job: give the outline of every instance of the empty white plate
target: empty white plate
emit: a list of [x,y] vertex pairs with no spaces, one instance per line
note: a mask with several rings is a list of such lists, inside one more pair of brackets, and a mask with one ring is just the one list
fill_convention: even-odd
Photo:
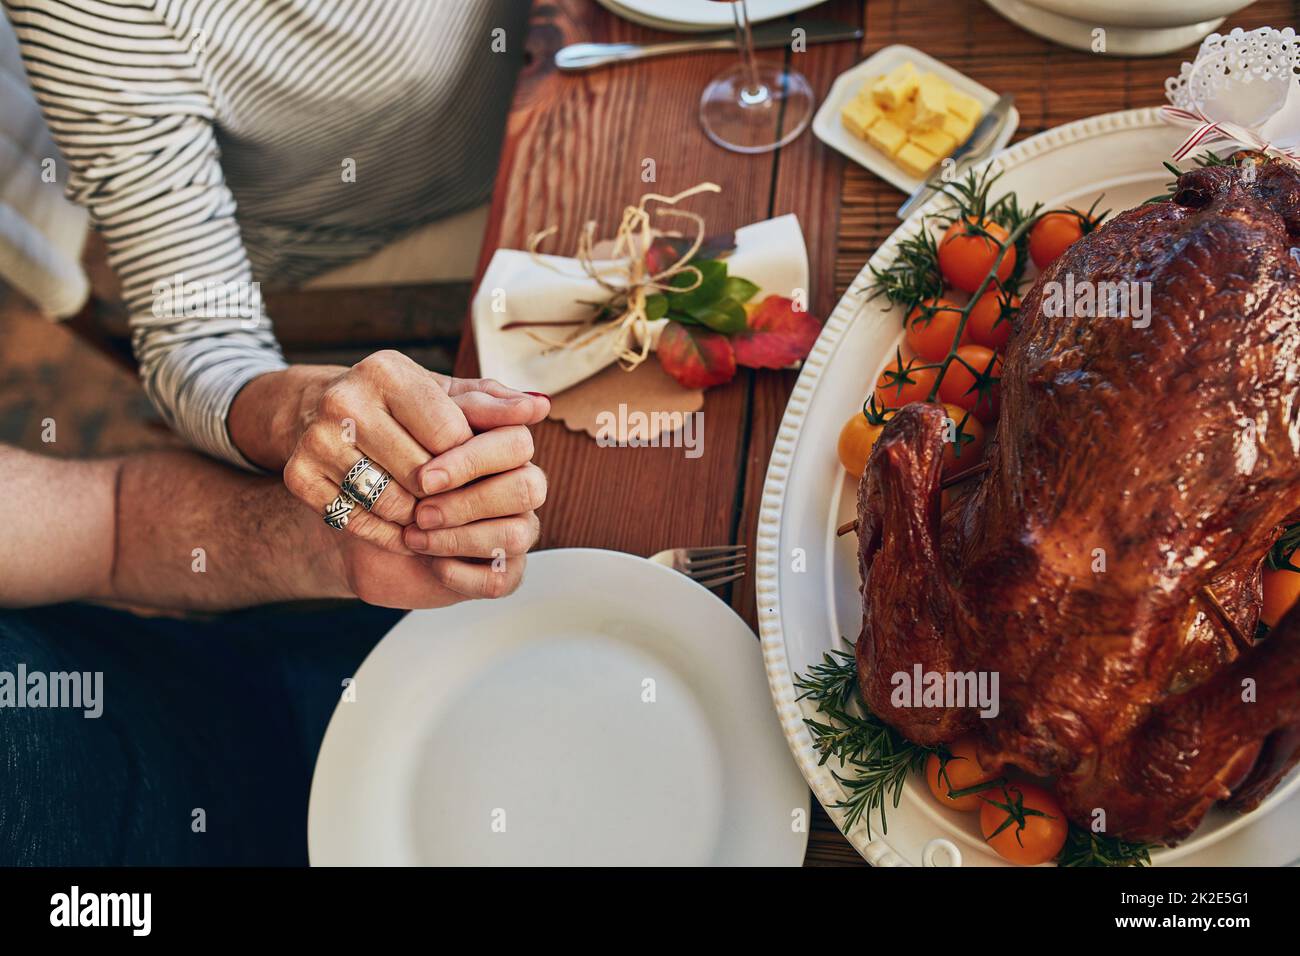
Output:
[[316,766],[309,809],[309,852],[314,865],[800,865],[805,851],[810,794],[787,749],[771,704],[759,644],[746,624],[715,595],[676,572],[620,552],[574,549],[531,554],[524,584],[509,598],[409,614],[377,645],[354,677],[354,700],[341,699],[328,728]]

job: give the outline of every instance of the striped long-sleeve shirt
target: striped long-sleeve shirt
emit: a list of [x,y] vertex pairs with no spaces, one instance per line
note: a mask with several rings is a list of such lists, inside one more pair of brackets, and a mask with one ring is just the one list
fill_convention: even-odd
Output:
[[168,423],[204,452],[247,466],[228,436],[227,415],[237,392],[253,377],[285,365],[260,298],[260,283],[288,284],[364,255],[414,226],[479,203],[489,194],[528,7],[525,0],[2,0],[18,35],[26,69],[53,135],[69,166],[68,194],[87,208],[104,237],[131,316],[133,344],[146,391]]

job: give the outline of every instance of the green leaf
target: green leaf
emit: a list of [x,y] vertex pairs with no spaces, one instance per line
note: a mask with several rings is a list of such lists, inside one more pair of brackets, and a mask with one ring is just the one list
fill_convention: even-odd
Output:
[[713,304],[722,297],[722,291],[727,279],[727,263],[718,260],[696,259],[689,264],[700,272],[700,283],[698,287],[690,289],[697,279],[694,269],[689,269],[672,277],[668,283],[675,288],[685,288],[691,291],[667,293],[668,308],[673,311],[690,313],[694,310]]
[[706,327],[723,334],[730,334],[744,330],[747,325],[747,315],[744,307],[741,303],[729,298],[725,298],[713,304],[700,309],[693,309],[690,314]]
[[663,294],[656,293],[646,297],[645,306],[648,319],[652,321],[662,318],[668,313],[668,302],[667,297]]
[[743,304],[747,302],[758,292],[759,288],[755,283],[738,276],[728,276],[723,287],[722,296]]

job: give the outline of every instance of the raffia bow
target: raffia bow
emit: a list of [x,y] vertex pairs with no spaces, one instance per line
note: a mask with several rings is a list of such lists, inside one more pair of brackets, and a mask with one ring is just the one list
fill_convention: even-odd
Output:
[[[705,192],[721,192],[720,186],[706,181],[671,197],[649,192],[636,204],[625,208],[607,265],[598,266],[594,257],[596,221],[587,221],[580,234],[575,256],[586,275],[611,294],[607,301],[592,303],[596,314],[566,338],[556,342],[529,330],[531,337],[553,349],[578,349],[604,336],[610,336],[612,349],[620,366],[627,371],[637,368],[650,354],[652,343],[647,305],[648,296],[665,292],[684,293],[698,288],[704,277],[698,268],[689,264],[705,240],[705,221],[699,214],[675,208],[657,208],[653,215],[683,218],[696,223],[696,233],[688,249],[672,265],[652,273],[646,259],[655,238],[649,203],[672,207],[686,199]],[[539,245],[559,229],[554,226],[529,237],[528,250],[537,263],[553,271],[560,271],[540,256]],[[694,283],[671,285],[673,277],[694,272]]]

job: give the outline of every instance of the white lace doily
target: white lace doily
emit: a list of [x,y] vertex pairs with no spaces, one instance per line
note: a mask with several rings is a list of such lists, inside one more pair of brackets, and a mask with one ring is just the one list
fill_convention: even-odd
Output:
[[1170,105],[1161,109],[1167,119],[1193,129],[1190,137],[1174,155],[1179,159],[1195,148],[1217,142],[1226,142],[1294,159],[1300,158],[1300,42],[1293,28],[1277,29],[1264,27],[1248,32],[1238,28],[1226,35],[1210,34],[1203,42],[1193,63],[1183,63],[1179,76],[1166,80],[1166,95]]

